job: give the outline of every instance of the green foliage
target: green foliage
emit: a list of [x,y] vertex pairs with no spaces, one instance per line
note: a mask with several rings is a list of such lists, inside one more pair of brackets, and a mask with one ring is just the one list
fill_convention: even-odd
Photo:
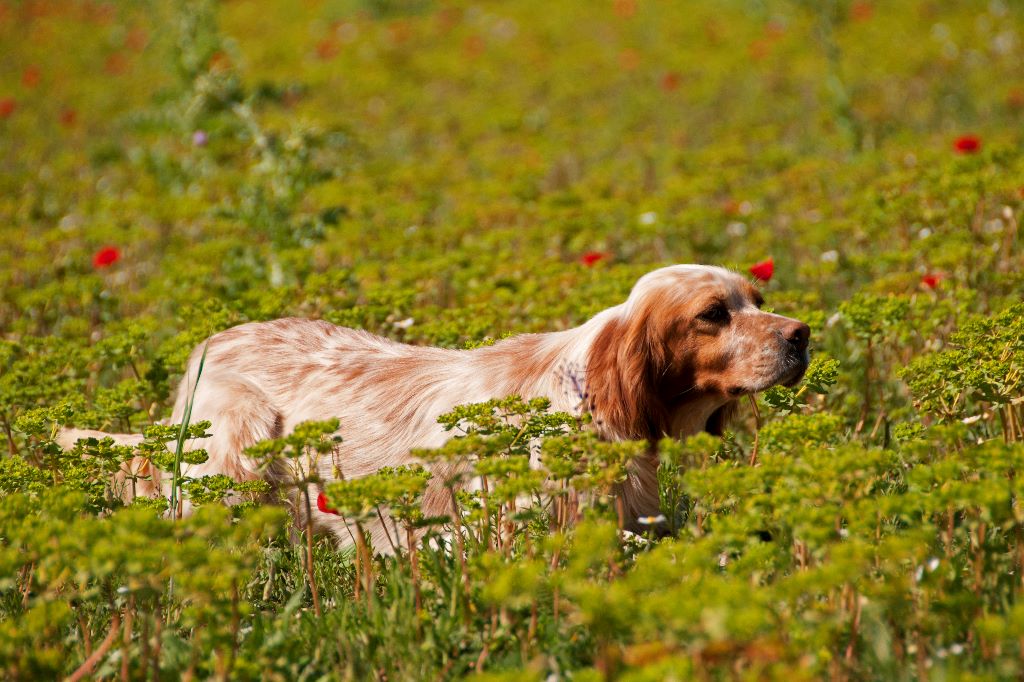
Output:
[[760,432],[761,441],[765,450],[770,452],[787,451],[793,448],[808,445],[816,445],[835,444],[843,439],[843,421],[839,415],[826,413],[816,414],[790,414],[779,420],[767,424]]
[[[0,131],[5,143],[0,210],[0,678],[443,679],[1014,679],[1022,677],[1024,534],[1020,476],[1024,463],[1024,262],[1021,255],[1021,8],[1013,3],[826,2],[788,1],[444,4],[418,0],[332,3],[13,3],[0,9]],[[741,271],[771,255],[777,268],[763,288],[770,307],[811,325],[813,359],[801,385],[772,388],[739,409],[723,439],[704,434],[655,444],[662,515],[648,518],[643,537],[625,531],[615,494],[651,444],[599,441],[586,418],[550,412],[547,400],[512,396],[456,408],[439,421],[452,439],[409,464],[352,480],[344,469],[345,422],[310,422],[246,450],[272,482],[187,473],[210,457],[202,446],[217,423],[165,424],[188,356],[213,333],[241,323],[292,315],[322,319],[412,343],[474,349],[514,333],[563,330],[624,299],[639,275],[668,262],[720,262]],[[358,547],[347,552],[314,535],[313,509],[321,489]],[[64,451],[56,441],[65,426],[145,435],[138,444],[88,437]],[[958,153],[953,139],[971,131],[981,138],[976,153]],[[119,250],[113,264],[92,260],[108,244]]]
[[902,325],[909,309],[909,301],[902,297],[867,294],[859,294],[839,305],[839,313],[853,334],[864,340],[877,342],[885,338],[886,333]]
[[1003,434],[1008,438],[1016,440],[1024,438],[1024,427],[1019,418],[1022,391],[1024,387],[1024,304],[1017,303],[991,316],[974,316],[963,323],[957,331],[950,335],[947,349],[920,355],[898,373],[906,380],[918,407],[945,420],[958,418],[987,409],[998,410]]
[[776,410],[792,414],[806,407],[806,402],[802,400],[802,396],[808,391],[821,395],[827,394],[831,386],[835,385],[838,379],[839,361],[819,355],[812,359],[798,390],[779,385],[767,389],[762,395],[763,401]]

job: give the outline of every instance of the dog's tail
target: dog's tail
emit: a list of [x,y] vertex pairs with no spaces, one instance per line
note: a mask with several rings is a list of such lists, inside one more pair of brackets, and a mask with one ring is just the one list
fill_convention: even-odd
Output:
[[[111,486],[115,494],[125,503],[129,503],[136,497],[150,497],[163,494],[161,483],[161,470],[152,464],[149,459],[141,456],[134,456],[122,463],[120,469],[113,477]],[[136,446],[142,443],[144,436],[140,434],[126,434],[108,433],[100,431],[69,428],[61,428],[55,440],[64,450],[69,450],[81,439],[93,438],[100,439],[110,437],[119,445]]]

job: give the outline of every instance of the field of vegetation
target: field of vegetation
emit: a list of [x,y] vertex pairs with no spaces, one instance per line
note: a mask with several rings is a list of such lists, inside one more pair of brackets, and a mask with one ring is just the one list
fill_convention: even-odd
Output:
[[[934,0],[605,0],[578,3],[408,0],[204,1],[17,0],[0,4],[0,675],[6,679],[348,679],[353,680],[1020,679],[1024,670],[1024,461],[1024,154],[1024,8],[1008,0],[941,2]],[[143,448],[165,472],[205,456],[180,443],[215,425],[162,426],[190,349],[213,332],[244,322],[290,315],[319,318],[411,343],[470,348],[515,333],[566,329],[623,300],[640,275],[663,264],[716,263],[756,276],[771,308],[812,325],[812,370],[800,387],[768,391],[744,406],[727,435],[661,443],[659,480],[669,538],[624,534],[609,494],[642,444],[598,442],[585,423],[514,398],[460,408],[446,420],[459,437],[423,458],[469,460],[491,483],[486,493],[459,493],[451,516],[424,519],[417,506],[429,472],[408,467],[328,489],[329,504],[356,521],[391,510],[396,549],[339,551],[327,537],[308,538],[264,486],[217,477],[178,480],[173,493],[197,505],[195,515],[173,520],[162,497],[121,504],[110,477],[133,451],[95,439],[64,452],[53,439],[63,425],[147,434]],[[258,446],[253,454],[292,465],[297,482],[347,425],[324,423]],[[584,491],[591,506],[573,524],[544,502]],[[525,467],[529,442],[541,442],[546,474]]]

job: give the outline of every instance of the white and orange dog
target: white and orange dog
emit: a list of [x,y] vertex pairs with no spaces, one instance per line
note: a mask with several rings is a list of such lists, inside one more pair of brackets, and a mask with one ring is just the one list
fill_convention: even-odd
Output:
[[[170,423],[180,422],[205,347],[205,364],[194,397],[191,421],[210,420],[211,437],[190,445],[208,450],[208,461],[186,468],[188,477],[222,473],[239,480],[267,477],[243,451],[258,441],[287,434],[301,421],[340,418],[340,466],[347,478],[367,475],[382,467],[411,463],[410,449],[440,447],[450,436],[436,419],[457,405],[517,394],[525,398],[548,397],[554,410],[576,413],[589,410],[599,435],[608,440],[643,439],[654,442],[663,436],[684,437],[705,430],[718,435],[737,398],[779,384],[792,385],[800,380],[808,364],[809,326],[796,320],[761,311],[762,296],[744,277],[719,267],[675,264],[642,276],[625,302],[601,312],[580,327],[559,332],[522,335],[471,351],[412,346],[320,321],[291,318],[241,325],[216,334],[191,354]],[[635,462],[621,493],[627,519],[658,513],[657,458],[653,452],[647,460]],[[314,510],[314,524],[345,542],[350,537],[340,517]],[[67,448],[79,438],[109,435],[96,431],[66,430],[59,439]],[[139,443],[141,436],[109,434],[123,444]],[[155,493],[162,488],[158,478],[137,494]],[[443,503],[439,491],[428,492],[425,504]],[[330,481],[334,464],[324,460],[321,476]]]

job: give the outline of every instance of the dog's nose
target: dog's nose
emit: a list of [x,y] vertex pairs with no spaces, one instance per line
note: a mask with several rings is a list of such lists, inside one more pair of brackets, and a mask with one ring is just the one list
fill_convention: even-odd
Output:
[[808,346],[810,333],[810,329],[807,324],[793,320],[783,328],[782,332],[785,339],[796,349],[801,352],[805,351]]

